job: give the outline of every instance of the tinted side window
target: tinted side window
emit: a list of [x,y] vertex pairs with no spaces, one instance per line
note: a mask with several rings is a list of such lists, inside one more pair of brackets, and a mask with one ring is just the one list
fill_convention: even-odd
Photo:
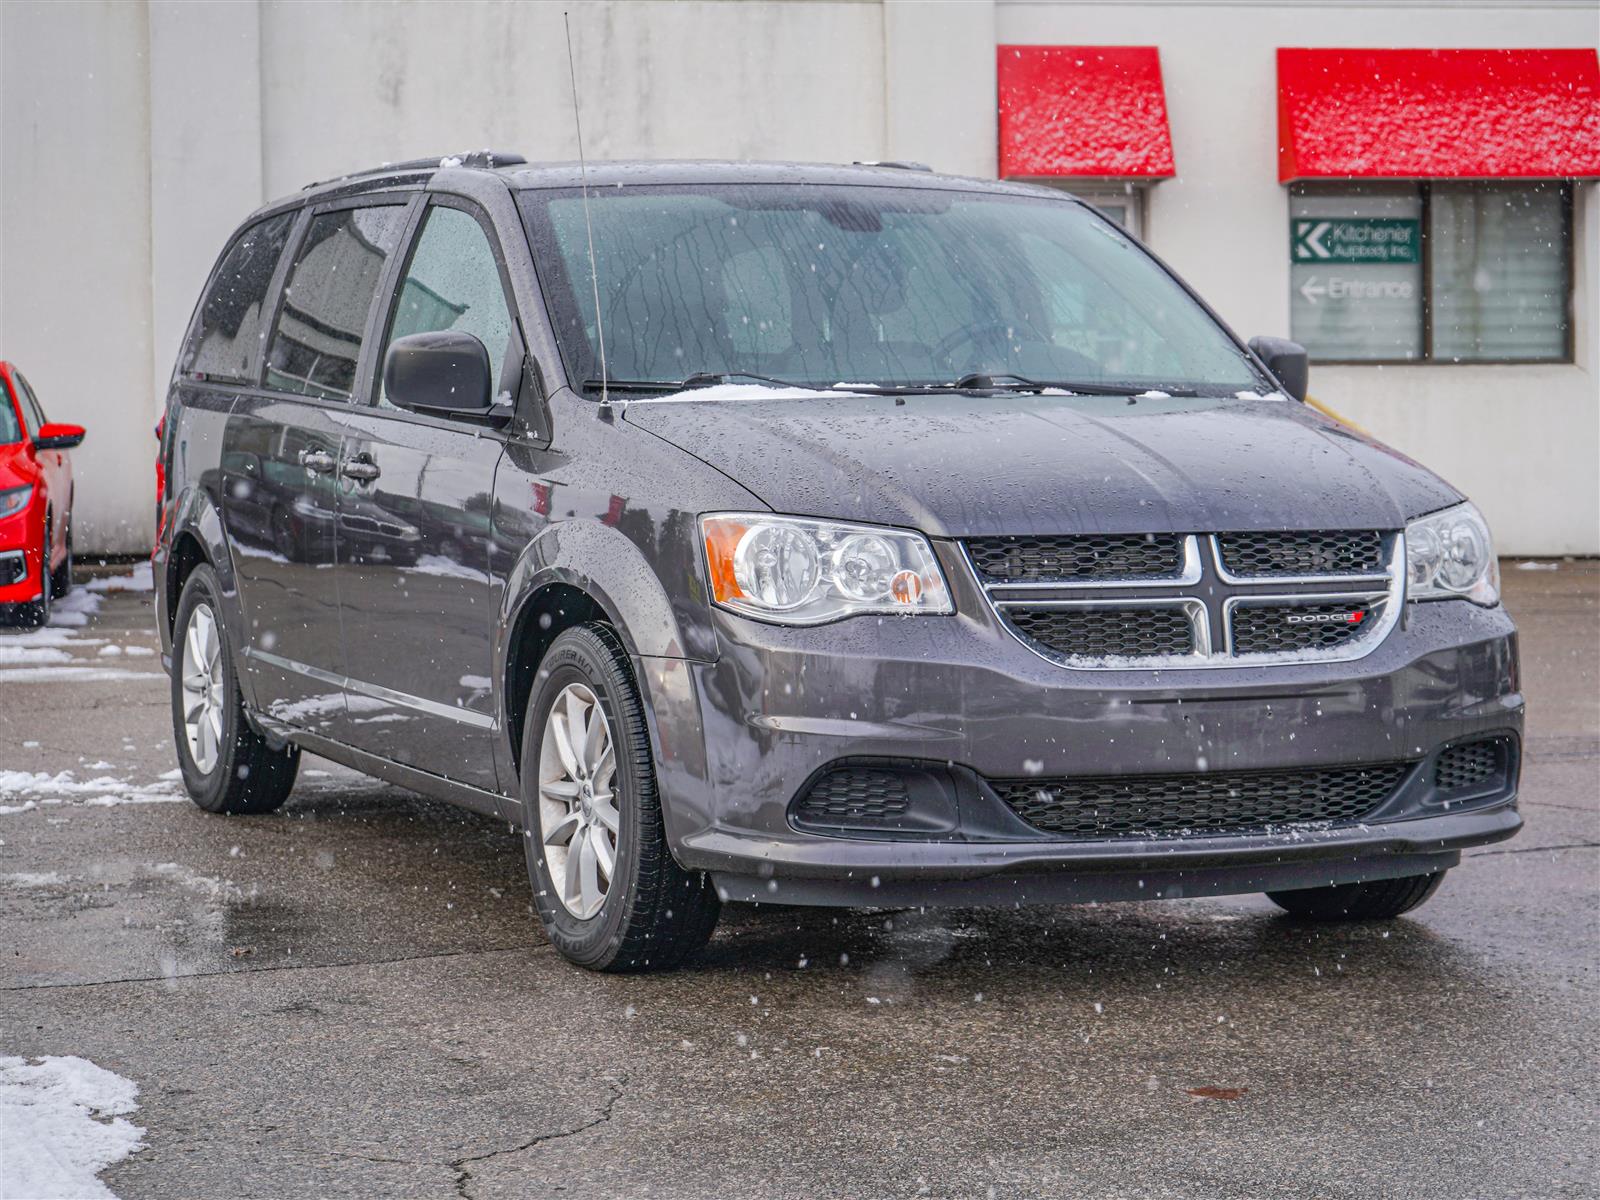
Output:
[[252,225],[237,238],[224,255],[202,301],[179,362],[179,373],[223,381],[246,383],[254,382],[252,363],[263,332],[265,298],[296,214],[290,211]]
[[[440,205],[429,212],[401,287],[390,330],[390,340],[418,333],[453,330],[474,334],[485,346],[494,370],[493,394],[498,396],[504,386],[507,352],[511,342],[512,320],[491,244],[479,223],[470,214]],[[379,404],[392,408],[380,386]]]
[[37,438],[40,427],[47,422],[42,409],[30,386],[20,372],[13,371],[13,377],[18,386],[19,396],[24,422],[30,438]]
[[387,260],[397,246],[405,218],[404,206],[347,209],[323,214],[312,220],[292,267],[269,348],[266,381],[270,387],[323,398],[348,399],[353,387],[364,330]]
[[[16,413],[17,409],[12,403],[11,396],[7,390],[3,381],[0,381],[0,445],[8,445],[21,440],[21,430]],[[16,388],[17,393],[20,398],[20,388]]]

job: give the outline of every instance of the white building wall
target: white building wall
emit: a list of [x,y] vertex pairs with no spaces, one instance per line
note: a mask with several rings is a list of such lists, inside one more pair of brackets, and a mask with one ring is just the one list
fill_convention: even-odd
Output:
[[[1151,189],[1146,239],[1243,335],[1289,335],[1288,190],[1277,183],[1276,50],[1279,46],[1594,47],[1600,34],[1594,3],[1294,3],[1082,3],[1071,0],[998,0],[995,23],[998,43],[1156,45],[1160,52],[1178,176]],[[1524,554],[1600,553],[1600,365],[1597,361],[1598,184],[1579,186],[1575,235],[1576,363],[1550,366],[1349,366],[1312,368],[1311,395],[1448,479],[1484,509],[1503,551]]]
[[[1244,333],[1288,333],[1287,192],[1277,184],[1274,55],[1277,45],[1594,46],[1597,32],[1593,3],[1251,3],[857,0],[750,0],[662,4],[639,0],[577,4],[306,4],[262,0],[54,4],[15,0],[0,8],[0,355],[19,361],[55,415],[92,427],[77,460],[79,547],[112,552],[145,550],[152,534],[152,427],[180,337],[203,279],[229,231],[253,206],[311,181],[382,161],[490,145],[554,160],[576,156],[561,9],[570,9],[589,156],[851,159],[908,158],[980,176],[995,170],[995,43],[1154,44],[1161,48],[1179,174],[1151,195],[1149,238]],[[1576,365],[1543,367],[1340,367],[1313,372],[1317,398],[1446,475],[1483,504],[1506,550],[1522,553],[1600,552],[1597,215],[1595,186],[1579,188]]]
[[0,4],[0,48],[5,76],[0,111],[5,157],[0,166],[0,207],[4,226],[0,281],[0,355],[16,361],[53,418],[90,424],[90,436],[75,454],[75,545],[129,549],[148,547],[154,511],[152,353],[150,161],[146,7],[106,1],[80,4]]

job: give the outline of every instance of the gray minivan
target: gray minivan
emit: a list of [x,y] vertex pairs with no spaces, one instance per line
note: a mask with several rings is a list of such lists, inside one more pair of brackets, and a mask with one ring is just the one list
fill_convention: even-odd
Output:
[[869,906],[1053,903],[1265,892],[1290,913],[1313,918],[1391,918],[1424,901],[1465,848],[1514,835],[1523,701],[1489,533],[1476,508],[1426,469],[1305,405],[1305,352],[1276,338],[1242,344],[1166,266],[1093,208],[1049,189],[939,176],[901,166],[669,163],[538,166],[484,152],[388,166],[313,186],[250,217],[225,249],[199,302],[172,381],[160,451],[166,475],[155,571],[178,754],[188,792],[211,813],[264,813],[286,801],[302,749],[521,826],[537,910],[554,945],[576,964],[615,971],[673,966],[706,942],[723,901]]

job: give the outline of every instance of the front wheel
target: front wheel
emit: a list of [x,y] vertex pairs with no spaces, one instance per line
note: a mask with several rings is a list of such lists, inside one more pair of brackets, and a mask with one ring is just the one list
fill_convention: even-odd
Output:
[[49,566],[52,550],[49,524],[50,518],[47,513],[40,551],[40,595],[37,600],[16,605],[17,622],[25,628],[39,628],[47,625],[51,616],[54,588],[53,574]]
[[1355,921],[1392,919],[1418,907],[1434,894],[1443,881],[1445,871],[1430,874],[1322,887],[1265,893],[1270,900],[1292,915],[1322,921]]
[[572,963],[594,970],[622,973],[675,967],[707,942],[719,916],[720,902],[706,874],[680,868],[667,844],[644,711],[625,651],[611,628],[594,622],[561,633],[545,656],[528,708],[521,753],[524,843],[537,911],[554,947]]
[[253,814],[274,811],[286,801],[293,786],[299,762],[299,747],[274,748],[252,728],[246,717],[219,604],[220,586],[212,567],[203,563],[191,573],[182,591],[175,618],[171,688],[172,717],[179,764],[187,792],[200,808],[218,814]]

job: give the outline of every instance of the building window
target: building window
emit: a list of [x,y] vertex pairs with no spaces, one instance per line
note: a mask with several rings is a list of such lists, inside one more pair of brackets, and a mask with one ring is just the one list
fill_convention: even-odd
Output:
[[1050,177],[1022,181],[1058,188],[1091,205],[1127,232],[1141,241],[1145,240],[1146,222],[1146,198],[1149,188],[1145,183],[1087,182],[1066,177]]
[[1448,183],[1337,185],[1297,184],[1290,196],[1291,331],[1317,361],[1470,363],[1571,362],[1571,189],[1559,181],[1520,183]]

